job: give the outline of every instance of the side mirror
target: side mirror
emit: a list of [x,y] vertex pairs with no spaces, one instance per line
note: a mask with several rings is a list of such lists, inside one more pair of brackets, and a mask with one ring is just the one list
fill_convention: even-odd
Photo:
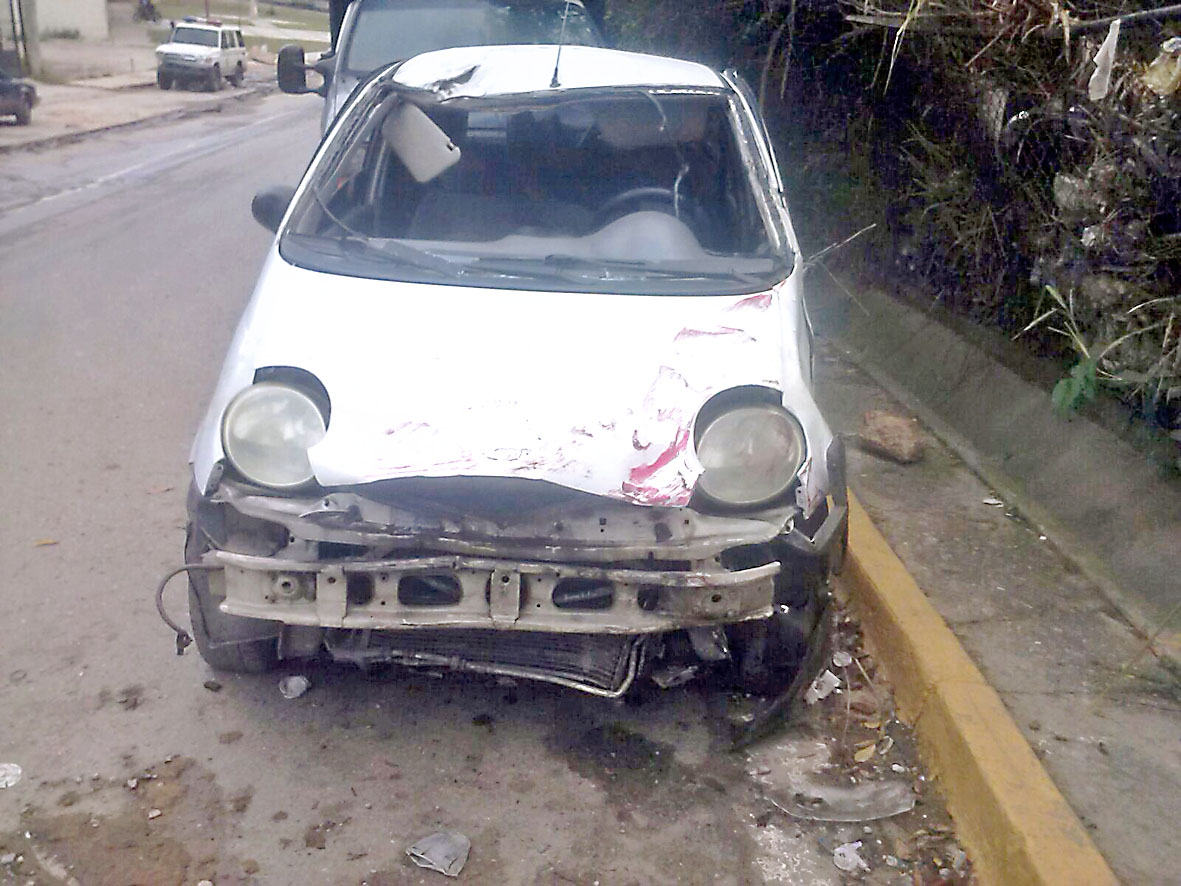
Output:
[[272,232],[277,232],[280,223],[295,193],[295,188],[287,186],[271,186],[256,193],[253,198],[251,208],[253,216],[258,223]]
[[[277,77],[280,91],[290,94],[304,94],[312,91],[326,97],[334,63],[334,55],[328,53],[313,65],[308,65],[303,47],[296,44],[281,47],[277,60]],[[310,69],[318,73],[324,80],[318,88],[308,87],[306,72]]]
[[280,90],[285,93],[292,94],[303,94],[311,91],[307,86],[305,54],[302,46],[293,44],[284,46],[280,49],[277,59],[277,77]]

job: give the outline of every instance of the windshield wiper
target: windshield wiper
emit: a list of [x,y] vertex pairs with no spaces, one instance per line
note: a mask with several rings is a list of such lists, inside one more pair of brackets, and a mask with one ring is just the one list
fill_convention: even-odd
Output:
[[[630,259],[616,259],[594,258],[561,254],[552,254],[544,258],[546,264],[571,269],[576,268],[599,269],[604,272],[603,279],[636,279],[735,280],[746,283],[760,282],[760,275],[732,267],[713,268],[703,267],[696,261],[653,261]],[[624,274],[612,273],[623,270]],[[772,264],[767,271],[774,269]]]
[[401,264],[454,277],[463,275],[465,268],[464,264],[451,261],[435,254],[411,247],[392,239],[376,239],[355,235],[340,239],[342,251],[380,256],[391,259]]
[[[479,257],[472,260],[472,266],[481,269],[505,271],[519,276],[537,278],[550,278],[583,283],[589,280],[605,282],[646,279],[717,280],[736,281],[747,284],[762,284],[764,275],[731,267],[714,269],[704,268],[693,262],[654,262],[638,259],[612,259],[561,254],[550,254],[539,258],[505,257]],[[767,272],[774,270],[774,264],[768,260]]]
[[542,259],[489,256],[479,256],[471,259],[468,266],[475,272],[490,272],[503,276],[537,280],[550,280],[562,282],[585,282],[586,276],[581,274],[571,274],[557,268],[547,266],[548,262]]

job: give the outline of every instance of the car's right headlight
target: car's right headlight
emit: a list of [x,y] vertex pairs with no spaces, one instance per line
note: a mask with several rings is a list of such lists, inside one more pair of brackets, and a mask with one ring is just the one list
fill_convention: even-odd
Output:
[[314,478],[307,451],[324,438],[326,431],[325,418],[314,400],[304,392],[278,382],[259,382],[240,392],[230,403],[223,414],[221,438],[225,455],[236,470],[248,481],[278,489],[289,489],[301,486]]
[[697,433],[696,452],[704,470],[698,481],[698,489],[709,499],[723,506],[737,508],[753,508],[769,504],[787,492],[804,460],[806,449],[804,434],[797,420],[780,406],[768,403],[745,403],[727,409],[714,417]]

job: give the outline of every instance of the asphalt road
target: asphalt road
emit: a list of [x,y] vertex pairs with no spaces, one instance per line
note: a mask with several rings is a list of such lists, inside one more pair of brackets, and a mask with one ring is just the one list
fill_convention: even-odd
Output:
[[[851,709],[843,702],[750,757],[725,752],[733,700],[720,691],[689,687],[632,708],[548,687],[424,676],[373,679],[349,669],[317,668],[311,692],[292,702],[279,696],[276,676],[218,678],[191,652],[180,659],[151,602],[157,578],[181,561],[188,447],[271,236],[250,218],[249,197],[262,185],[296,181],[317,141],[316,101],[276,96],[219,115],[109,135],[53,151],[5,157],[6,196],[0,210],[0,619],[0,763],[19,763],[24,777],[0,793],[0,883],[161,884],[330,884],[443,882],[408,863],[403,851],[414,839],[438,829],[459,829],[474,843],[464,883],[839,883],[831,852],[838,843],[859,838],[880,855],[925,822],[931,808],[878,825],[807,825],[779,814],[762,795],[769,779],[817,770],[838,748],[835,723]],[[875,860],[870,882],[898,882],[901,874]],[[168,595],[175,613],[185,614],[180,583]]]

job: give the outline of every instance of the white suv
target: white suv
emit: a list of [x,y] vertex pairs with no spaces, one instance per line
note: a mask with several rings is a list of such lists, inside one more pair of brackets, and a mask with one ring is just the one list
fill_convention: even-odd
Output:
[[226,78],[235,86],[241,86],[244,80],[247,61],[246,47],[239,27],[226,25],[214,20],[186,18],[173,29],[169,42],[156,48],[157,66],[157,83],[161,89],[169,89],[177,82],[200,83],[211,91],[220,90]]

